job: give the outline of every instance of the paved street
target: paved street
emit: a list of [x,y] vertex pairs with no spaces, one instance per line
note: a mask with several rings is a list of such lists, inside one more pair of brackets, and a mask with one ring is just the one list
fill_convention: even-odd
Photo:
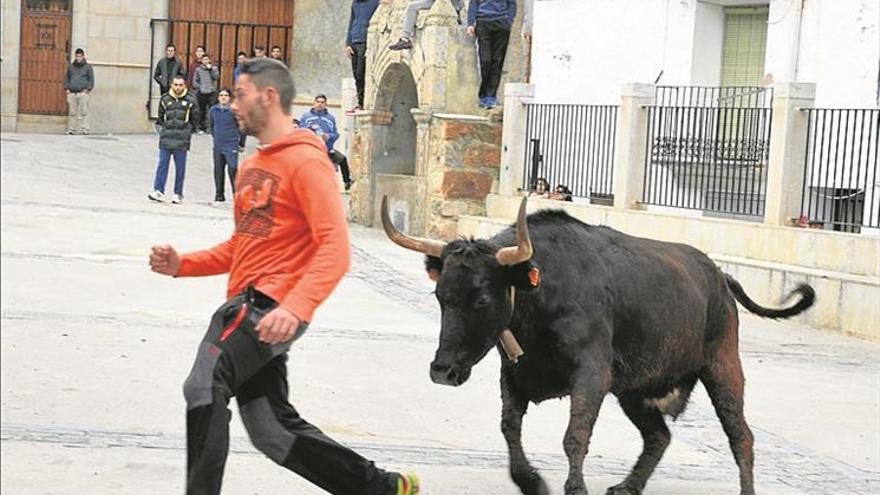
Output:
[[[184,205],[148,203],[157,153],[155,136],[63,136],[3,134],[0,203],[2,207],[2,384],[0,493],[7,494],[182,494],[185,463],[185,407],[181,387],[212,312],[224,300],[225,278],[171,279],[152,274],[145,263],[149,245],[166,241],[184,250],[214,245],[232,232],[231,207],[208,202],[213,196],[209,136],[197,136],[189,166]],[[498,357],[492,354],[476,367],[469,382],[457,389],[432,385],[427,374],[437,340],[440,315],[419,255],[392,245],[379,231],[352,225],[353,270],[317,315],[308,334],[293,346],[289,363],[291,398],[304,417],[385,467],[418,471],[428,494],[518,494],[507,473],[507,451],[499,429]],[[756,436],[756,480],[759,494],[880,494],[880,345],[797,326],[743,316],[741,344],[746,376],[747,417]],[[704,390],[699,386],[686,413],[672,426],[673,442],[646,490],[646,494],[739,494],[736,467]],[[600,415],[585,468],[590,493],[599,494],[625,476],[641,448],[640,436],[609,396]],[[226,471],[225,494],[316,494],[322,492],[263,457],[250,444],[236,412],[233,416],[231,453]],[[568,416],[566,399],[532,406],[523,426],[526,452],[550,483],[552,492],[560,495],[568,467],[560,445]]]

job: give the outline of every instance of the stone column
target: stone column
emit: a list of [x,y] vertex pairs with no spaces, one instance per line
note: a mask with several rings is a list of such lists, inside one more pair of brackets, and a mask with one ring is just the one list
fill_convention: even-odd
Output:
[[368,226],[372,226],[373,216],[372,207],[375,190],[375,173],[373,160],[377,141],[377,135],[385,131],[390,123],[393,116],[390,112],[378,111],[363,111],[357,113],[355,117],[355,126],[351,141],[349,160],[352,176],[355,181],[351,191],[349,216],[352,221]]
[[792,225],[791,219],[795,219],[799,216],[803,191],[804,169],[804,160],[806,148],[808,115],[800,109],[813,107],[816,87],[814,83],[786,83],[776,83],[774,90],[772,125],[770,133],[770,148],[767,178],[766,205],[764,223],[772,225]]
[[353,78],[342,78],[342,85],[341,100],[342,112],[340,112],[338,131],[340,135],[335,148],[347,155],[350,155],[350,148],[351,138],[354,128],[354,116],[344,113],[355,106],[357,102],[357,95],[355,81]]
[[535,93],[535,84],[509,83],[504,86],[505,104],[504,106],[500,173],[498,194],[505,195],[518,195],[522,187],[524,173],[526,117],[527,111],[525,104],[533,100]]
[[614,205],[615,209],[629,209],[637,206],[642,199],[646,164],[647,116],[648,112],[646,106],[654,104],[655,86],[651,84],[637,83],[624,83],[621,90],[621,103],[618,113],[618,127],[613,182]]
[[430,109],[413,108],[410,111],[417,125],[416,144],[417,148],[416,151],[415,176],[424,178],[427,174],[430,145],[430,125],[432,114]]

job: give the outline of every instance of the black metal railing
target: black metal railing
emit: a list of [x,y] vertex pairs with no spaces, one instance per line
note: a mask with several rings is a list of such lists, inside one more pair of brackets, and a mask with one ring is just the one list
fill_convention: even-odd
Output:
[[758,220],[764,216],[767,164],[769,159],[770,129],[772,118],[772,89],[759,87],[662,87],[657,88],[654,105],[648,107],[646,166],[643,202],[647,204],[697,210]]
[[533,191],[539,178],[546,179],[553,190],[559,185],[565,185],[574,197],[588,198],[595,203],[609,204],[613,199],[613,168],[616,138],[618,106],[610,105],[588,105],[531,103],[526,105],[527,109],[525,138],[526,150],[524,162],[523,190]]
[[289,64],[289,50],[291,39],[292,27],[283,25],[243,23],[152,18],[150,22],[151,34],[150,76],[147,108],[151,119],[155,117],[155,111],[152,100],[158,90],[152,78],[156,63],[164,55],[165,45],[169,43],[175,44],[177,49],[177,57],[188,69],[193,60],[195,46],[199,45],[203,46],[220,73],[220,87],[233,85],[233,76],[237,53],[243,51],[251,57],[254,47],[262,45],[268,52],[270,47],[276,45],[282,48],[282,59]]
[[862,227],[880,228],[880,164],[878,160],[880,141],[880,109],[804,109],[808,114],[807,139],[804,167],[803,196],[801,208],[801,222],[817,228],[850,232],[860,232]]

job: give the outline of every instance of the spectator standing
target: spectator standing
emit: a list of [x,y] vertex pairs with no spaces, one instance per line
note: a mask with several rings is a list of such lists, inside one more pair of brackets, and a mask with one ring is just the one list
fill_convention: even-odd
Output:
[[480,63],[481,81],[479,92],[479,106],[489,108],[496,106],[497,102],[497,91],[501,78],[511,30],[516,14],[516,0],[471,0],[468,10],[468,22],[467,33],[471,36],[476,36],[478,41],[478,54]]
[[[236,57],[236,64],[235,68],[233,72],[233,89],[238,81],[242,64],[247,60],[247,54],[243,51],[239,51]],[[239,153],[243,153],[245,149],[246,143],[246,139],[247,135],[241,132],[238,149]]]
[[258,45],[254,47],[254,58],[262,58],[266,57],[265,48],[265,47],[261,45]]
[[175,176],[174,193],[171,203],[180,204],[183,200],[183,190],[186,168],[187,154],[190,147],[192,133],[196,130],[196,123],[199,119],[199,108],[195,97],[187,90],[184,76],[179,75],[174,77],[169,92],[162,96],[159,106],[157,123],[161,126],[159,145],[159,160],[155,178],[153,191],[147,196],[152,201],[161,202],[165,200],[164,192],[171,158],[173,155],[175,167]]
[[356,83],[357,95],[357,105],[346,113],[351,115],[356,111],[363,109],[366,68],[366,54],[367,32],[370,21],[379,4],[379,0],[352,0],[350,16],[346,41],[346,53],[351,60],[352,72]]
[[[414,34],[418,13],[422,10],[426,10],[431,8],[436,0],[414,0],[409,3],[406,10],[402,30],[402,34],[397,42],[389,46],[389,50],[397,50],[410,49],[413,47],[412,42],[412,38]],[[460,12],[462,8],[462,0],[450,0],[459,17],[458,22],[461,25]]]
[[183,387],[186,400],[187,456],[186,490],[188,494],[219,495],[229,444],[229,401],[235,395],[243,422],[254,445],[276,463],[300,475],[329,493],[351,495],[418,495],[419,483],[416,475],[389,472],[331,438],[303,418],[289,400],[286,362],[291,345],[305,334],[317,307],[330,295],[350,267],[351,249],[343,204],[335,194],[334,177],[321,142],[312,135],[291,125],[289,112],[295,89],[288,69],[274,60],[256,59],[245,63],[236,91],[234,109],[247,133],[255,135],[263,146],[242,164],[233,235],[228,240],[208,249],[179,255],[171,245],[153,246],[149,261],[153,272],[174,277],[201,276],[229,273],[226,302],[218,308],[196,353],[192,370]]
[[209,54],[204,54],[201,59],[201,65],[197,68],[192,87],[196,95],[200,111],[201,119],[198,125],[200,134],[204,133],[207,129],[207,120],[208,110],[216,101],[217,93],[219,82],[219,71],[217,67],[212,65]]
[[323,94],[319,94],[314,98],[315,105],[300,118],[300,127],[310,129],[323,139],[327,148],[329,158],[336,168],[341,170],[343,180],[346,192],[350,189],[352,183],[347,158],[344,154],[335,150],[334,145],[339,136],[337,129],[335,118],[329,112],[326,107],[327,97]]
[[232,193],[235,193],[235,184],[238,162],[238,151],[240,136],[238,121],[231,109],[231,91],[227,88],[222,88],[218,93],[218,103],[210,108],[209,119],[209,127],[213,140],[213,155],[215,190],[215,196],[214,201],[221,202],[225,201],[225,173],[228,173]]
[[73,135],[78,126],[84,135],[89,134],[89,122],[88,118],[89,106],[89,94],[93,90],[95,81],[93,67],[86,61],[83,48],[76,48],[74,61],[67,68],[64,80],[64,88],[66,92],[69,112],[67,135]]
[[280,46],[276,45],[271,48],[270,53],[270,58],[277,60],[286,66],[288,65],[282,54],[282,50]]
[[187,82],[188,88],[193,88],[193,81],[196,72],[198,68],[201,64],[202,58],[206,52],[203,46],[197,45],[195,49],[195,54],[189,66],[187,73]]
[[176,57],[176,48],[174,44],[170,44],[166,46],[166,57],[159,61],[156,66],[154,73],[154,79],[160,87],[160,96],[168,93],[171,84],[174,78],[180,76],[186,79],[186,72],[183,66]]

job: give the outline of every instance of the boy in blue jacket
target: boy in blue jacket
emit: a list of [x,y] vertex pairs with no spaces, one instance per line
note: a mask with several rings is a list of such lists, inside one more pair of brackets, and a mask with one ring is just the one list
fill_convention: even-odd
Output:
[[222,88],[218,93],[218,103],[210,108],[209,115],[209,128],[213,138],[213,152],[215,191],[215,201],[220,202],[225,201],[225,184],[224,171],[228,172],[232,193],[235,193],[235,180],[238,162],[238,153],[240,136],[238,122],[230,107],[231,91],[227,88]]
[[471,36],[476,36],[478,40],[478,53],[480,61],[481,81],[479,92],[479,106],[489,108],[495,107],[497,103],[496,96],[502,74],[503,66],[509,41],[510,32],[516,15],[516,0],[471,0],[468,9],[468,22],[467,33]]
[[352,183],[347,158],[344,154],[335,150],[334,145],[339,136],[337,129],[335,118],[329,112],[326,107],[327,97],[323,94],[318,94],[315,98],[315,105],[300,118],[299,123],[299,127],[310,129],[323,139],[327,147],[329,158],[336,168],[341,170],[343,180],[346,192],[350,189]]

